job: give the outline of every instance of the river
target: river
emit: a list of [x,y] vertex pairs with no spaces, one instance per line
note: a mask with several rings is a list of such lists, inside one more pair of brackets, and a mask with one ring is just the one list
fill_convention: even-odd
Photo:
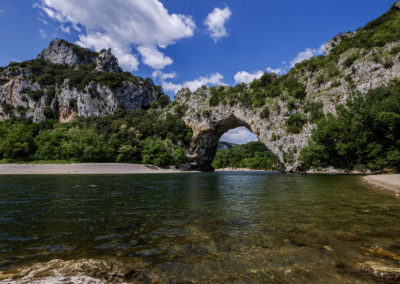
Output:
[[[93,258],[98,259],[118,259],[123,263],[140,262],[141,272],[154,281],[166,282],[171,281],[261,283],[271,281],[275,283],[375,283],[373,279],[355,269],[357,263],[377,260],[378,256],[367,253],[362,248],[383,248],[395,254],[400,254],[400,201],[394,196],[362,182],[360,176],[343,175],[333,176],[269,173],[259,172],[221,172],[217,173],[191,173],[156,175],[44,176],[0,176],[0,270],[8,270],[54,259],[73,260]],[[384,259],[394,264],[396,260]]]

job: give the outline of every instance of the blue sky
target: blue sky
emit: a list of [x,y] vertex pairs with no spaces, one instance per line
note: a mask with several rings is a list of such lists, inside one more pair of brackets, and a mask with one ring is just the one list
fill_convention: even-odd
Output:
[[131,71],[136,75],[152,78],[155,83],[163,86],[164,90],[173,98],[175,92],[184,85],[193,89],[202,84],[223,84],[233,85],[239,82],[247,82],[266,71],[284,72],[288,70],[292,62],[322,53],[321,46],[338,33],[356,29],[386,12],[395,1],[391,0],[343,0],[327,1],[307,0],[303,1],[293,0],[201,0],[112,0],[83,1],[79,0],[0,0],[0,36],[2,40],[0,47],[0,65],[5,66],[11,61],[21,61],[33,58],[56,37],[65,39],[98,50],[107,47],[111,47],[125,70]]

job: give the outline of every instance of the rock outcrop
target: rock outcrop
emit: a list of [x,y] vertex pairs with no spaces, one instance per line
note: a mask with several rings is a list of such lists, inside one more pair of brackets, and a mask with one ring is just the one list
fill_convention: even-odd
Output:
[[49,118],[55,118],[63,122],[67,122],[78,116],[88,117],[93,116],[105,116],[114,113],[117,109],[122,107],[129,111],[150,106],[150,104],[157,100],[162,93],[159,87],[155,86],[151,80],[134,76],[129,73],[124,73],[119,66],[117,58],[112,54],[110,49],[103,50],[99,53],[78,46],[63,40],[56,39],[50,43],[49,47],[42,51],[35,60],[21,63],[13,63],[6,67],[0,69],[0,121],[13,117],[23,117],[30,118],[37,122]]
[[98,53],[94,52],[89,49],[83,48],[71,43],[61,39],[56,39],[49,43],[51,44],[36,57],[39,59],[56,64],[65,64],[71,66],[79,67],[80,65],[84,65],[92,63],[96,63],[96,71],[113,72],[122,72],[122,69],[119,67],[117,58],[111,53],[111,49],[104,49]]

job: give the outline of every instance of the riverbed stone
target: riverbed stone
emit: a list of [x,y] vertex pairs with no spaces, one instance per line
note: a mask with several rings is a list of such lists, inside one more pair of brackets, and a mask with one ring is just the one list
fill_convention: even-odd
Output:
[[374,278],[378,280],[393,283],[395,280],[397,284],[398,282],[396,281],[400,281],[400,267],[391,265],[385,263],[372,261],[368,261],[366,262],[357,264],[356,267],[357,270],[363,273],[365,273]]
[[107,260],[85,259],[65,261],[60,259],[55,259],[48,262],[38,263],[28,267],[13,270],[5,272],[0,272],[0,279],[1,283],[19,283],[21,284],[34,283],[90,283],[131,282],[137,280],[143,280],[149,282],[150,278],[141,271],[140,267],[144,265],[140,263],[132,264],[122,264]]

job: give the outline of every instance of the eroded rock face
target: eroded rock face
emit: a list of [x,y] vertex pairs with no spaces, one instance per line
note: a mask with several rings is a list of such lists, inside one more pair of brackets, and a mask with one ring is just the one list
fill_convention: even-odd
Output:
[[[151,81],[136,77],[131,80],[123,81],[120,87],[111,89],[105,82],[90,82],[83,88],[69,85],[69,79],[65,79],[63,83],[51,86],[54,90],[51,98],[49,94],[49,86],[44,86],[33,79],[31,70],[27,67],[11,66],[0,72],[0,121],[21,116],[32,119],[36,122],[41,121],[50,116],[58,119],[62,122],[68,122],[79,116],[87,117],[94,116],[104,116],[113,114],[119,107],[123,107],[130,112],[135,109],[147,107],[159,98],[161,91]],[[65,64],[71,66],[77,70],[80,66],[91,63],[96,65],[94,71],[99,72],[117,74],[122,71],[118,64],[117,58],[112,54],[110,49],[97,53],[74,45],[63,40],[56,39],[43,51],[38,55],[39,59],[56,64]]]

